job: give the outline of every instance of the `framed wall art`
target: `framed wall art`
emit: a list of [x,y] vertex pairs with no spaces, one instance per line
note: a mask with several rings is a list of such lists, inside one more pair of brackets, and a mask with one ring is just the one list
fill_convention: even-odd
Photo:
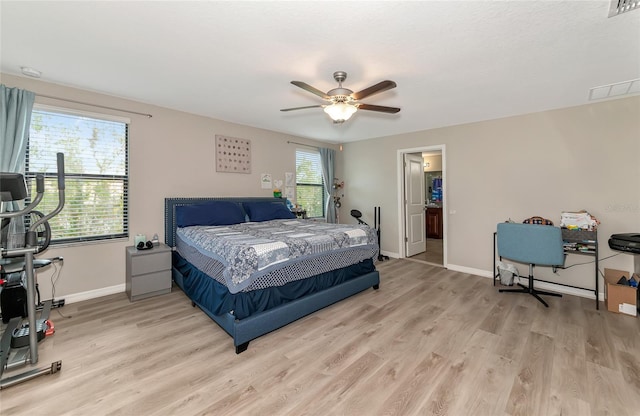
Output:
[[244,173],[247,174],[251,173],[251,140],[218,135],[215,135],[216,147],[216,172]]

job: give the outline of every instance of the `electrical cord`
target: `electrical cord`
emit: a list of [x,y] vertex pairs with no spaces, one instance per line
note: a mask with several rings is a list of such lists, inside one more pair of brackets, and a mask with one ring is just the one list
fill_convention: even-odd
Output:
[[[573,264],[568,266],[558,267],[553,267],[553,273],[557,275],[558,275],[557,271],[558,269],[563,270],[565,270],[575,266],[590,264],[595,263],[595,259],[591,261]],[[623,253],[617,253],[597,260],[599,261],[599,262],[619,255]],[[603,271],[599,270],[598,269],[599,274],[603,277],[604,277]]]
[[[563,267],[562,269],[568,269],[575,266],[588,264],[595,263],[595,259],[591,261],[573,264],[572,265]],[[598,259],[599,262],[622,254],[623,253],[617,253],[600,259]]]
[[[54,271],[50,278],[52,289],[52,300],[55,300],[55,286],[60,277],[63,264],[63,257],[56,257],[52,259],[52,264],[54,267]],[[68,319],[73,316],[67,316],[60,312],[60,308],[55,308],[58,314],[63,318]],[[60,262],[62,266],[60,268],[56,265],[56,261]]]

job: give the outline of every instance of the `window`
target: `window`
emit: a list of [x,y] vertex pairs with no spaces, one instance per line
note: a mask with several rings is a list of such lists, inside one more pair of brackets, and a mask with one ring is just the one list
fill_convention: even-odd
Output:
[[46,214],[54,210],[58,203],[56,153],[64,152],[65,170],[65,205],[63,210],[49,221],[52,231],[52,244],[128,237],[128,121],[113,117],[69,111],[36,105],[33,110],[26,156],[25,175],[31,190],[31,195],[35,197],[35,175],[41,172],[45,177],[45,193],[43,199],[36,209]]
[[323,182],[321,161],[319,152],[306,150],[296,150],[296,189],[297,203],[305,209],[309,218],[325,217],[325,194]]

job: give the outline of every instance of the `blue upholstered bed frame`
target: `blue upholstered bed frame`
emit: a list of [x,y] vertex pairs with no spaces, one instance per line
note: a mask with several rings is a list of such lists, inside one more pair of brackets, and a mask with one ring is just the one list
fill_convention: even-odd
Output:
[[[236,353],[240,353],[247,349],[249,342],[254,339],[288,324],[307,315],[369,288],[378,289],[380,280],[378,271],[373,271],[316,293],[297,299],[260,313],[254,314],[246,318],[239,320],[229,313],[221,315],[215,315],[201,304],[192,299],[192,303],[201,309],[233,338]],[[174,249],[176,242],[176,207],[216,201],[245,202],[273,202],[285,204],[285,199],[265,197],[201,197],[197,198],[165,198],[165,243]],[[172,271],[173,280],[183,290],[183,275],[173,266]]]

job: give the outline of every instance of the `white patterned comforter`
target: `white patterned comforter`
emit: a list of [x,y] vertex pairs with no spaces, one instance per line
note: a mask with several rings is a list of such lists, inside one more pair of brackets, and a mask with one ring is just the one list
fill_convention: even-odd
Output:
[[222,275],[225,283],[231,293],[236,293],[248,287],[257,279],[280,267],[333,253],[352,250],[355,263],[377,255],[378,248],[375,231],[364,225],[333,224],[296,219],[259,222],[250,222],[227,226],[194,226],[178,228],[177,235],[180,240],[200,253],[217,261],[224,267]]

